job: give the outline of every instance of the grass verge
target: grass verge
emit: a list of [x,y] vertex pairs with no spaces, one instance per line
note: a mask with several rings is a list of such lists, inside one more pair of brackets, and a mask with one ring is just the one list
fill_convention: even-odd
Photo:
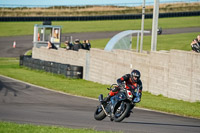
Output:
[[98,131],[91,129],[76,129],[68,128],[53,126],[41,126],[37,125],[23,124],[19,124],[8,122],[0,122],[0,127],[1,125],[0,132],[3,133],[115,133],[113,132]]
[[[166,50],[168,51],[172,49],[183,50],[187,51],[191,51],[191,47],[190,44],[193,39],[198,35],[200,34],[200,32],[195,32],[193,33],[184,33],[168,35],[159,35],[158,37],[157,46],[157,50]],[[91,44],[92,44],[92,48],[95,48],[104,49],[107,43],[109,42],[110,38],[105,38],[107,39],[102,39],[90,40]],[[152,50],[151,49],[151,36],[144,36],[143,49],[143,50],[148,51]],[[132,40],[132,49],[136,49],[137,41],[137,37],[133,37]],[[27,52],[27,55],[31,55],[32,54],[32,50],[31,50]],[[66,47],[63,42],[61,45],[61,48],[65,48]]]
[[[62,26],[62,33],[69,33],[88,32],[92,32],[111,31],[115,31],[132,30],[136,30],[141,29],[141,20],[139,19],[135,19],[133,20],[114,20],[94,21],[58,21],[52,22],[52,25],[58,25]],[[42,22],[0,22],[0,30],[1,28],[0,36],[9,36],[28,35],[32,35],[33,33],[35,23],[36,24],[42,24]],[[159,27],[162,27],[163,29],[174,28],[195,27],[200,27],[200,16],[194,16],[190,17],[186,17],[168,18],[160,18],[159,21]],[[144,25],[145,23],[145,29],[151,29],[152,27],[152,19],[145,19]]]
[[[157,50],[165,50],[176,49],[190,51],[191,49],[191,48],[190,44],[193,39],[197,37],[196,36],[200,34],[200,32],[196,32],[192,33],[185,33],[169,35],[159,35],[158,38],[157,46]],[[91,40],[91,43],[93,48],[97,48],[104,49],[106,45],[110,39],[108,37],[107,39],[103,39]],[[150,51],[151,47],[151,36],[144,36],[143,49],[143,50]],[[132,44],[132,49],[136,49],[137,37],[133,37]]]
[[[35,70],[27,69],[29,68],[20,67],[17,59],[13,58],[0,58],[0,74],[27,82],[37,85],[56,90],[77,95],[89,97],[96,98],[101,94],[107,95],[108,93],[109,92],[105,89],[110,86],[108,85],[104,85],[81,79],[68,79],[63,76],[44,72]],[[137,103],[137,107],[141,107],[160,111],[167,112],[179,115],[191,117],[200,118],[200,102],[195,102],[193,103],[180,100],[178,100],[167,98],[161,95],[157,96],[151,94],[147,92],[143,92],[142,100],[138,105]]]

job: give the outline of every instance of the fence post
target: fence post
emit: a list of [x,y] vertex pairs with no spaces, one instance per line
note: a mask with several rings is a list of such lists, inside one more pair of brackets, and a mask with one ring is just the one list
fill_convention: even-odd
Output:
[[85,80],[89,80],[89,76],[90,66],[90,52],[88,50],[86,53],[86,59],[85,72],[85,77],[84,75]]

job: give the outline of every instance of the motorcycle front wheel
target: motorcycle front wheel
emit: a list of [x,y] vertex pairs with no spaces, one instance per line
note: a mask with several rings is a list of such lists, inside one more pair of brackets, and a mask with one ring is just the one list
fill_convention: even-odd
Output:
[[114,121],[117,122],[121,122],[128,114],[131,108],[131,107],[130,103],[124,102],[123,101],[115,107],[114,114]]
[[94,118],[97,120],[99,120],[99,121],[104,119],[106,116],[106,115],[101,106],[99,106],[101,105],[97,106],[97,108],[94,114]]

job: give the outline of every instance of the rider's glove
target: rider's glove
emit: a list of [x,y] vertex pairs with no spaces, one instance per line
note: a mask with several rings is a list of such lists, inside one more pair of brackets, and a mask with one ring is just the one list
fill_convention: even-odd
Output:
[[138,97],[137,96],[134,100],[134,103],[136,103],[140,102],[141,99]]
[[118,84],[118,86],[120,89],[124,89],[125,87],[125,82],[120,83],[122,84]]
[[137,103],[141,101],[141,93],[138,93],[138,94],[134,100],[135,103]]

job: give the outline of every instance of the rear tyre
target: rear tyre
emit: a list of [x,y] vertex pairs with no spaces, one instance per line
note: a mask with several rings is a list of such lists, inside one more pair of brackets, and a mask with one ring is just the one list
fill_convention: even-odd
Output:
[[97,108],[94,114],[94,118],[97,120],[99,120],[99,121],[104,119],[106,116],[106,115],[101,106],[99,106],[101,105],[97,106]]

